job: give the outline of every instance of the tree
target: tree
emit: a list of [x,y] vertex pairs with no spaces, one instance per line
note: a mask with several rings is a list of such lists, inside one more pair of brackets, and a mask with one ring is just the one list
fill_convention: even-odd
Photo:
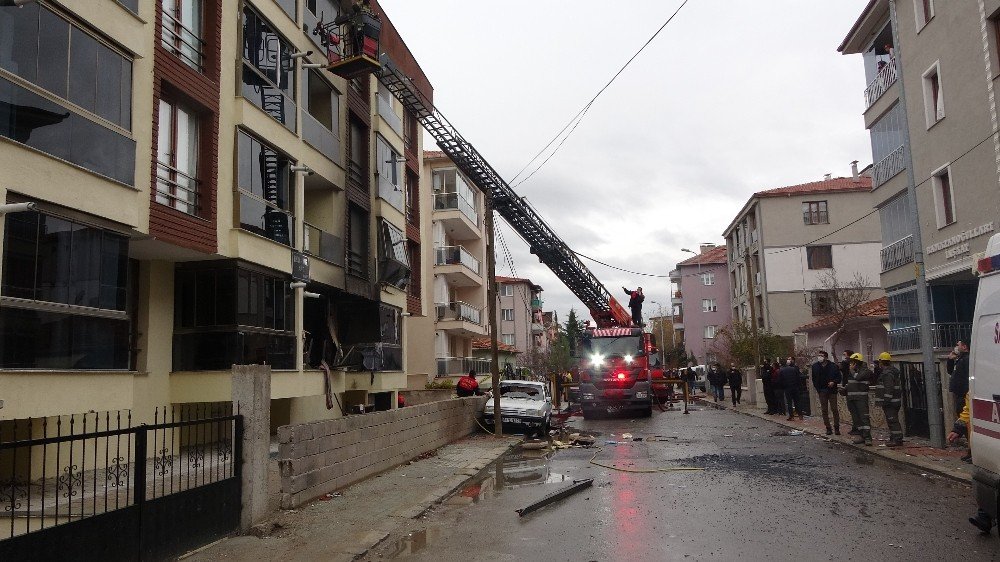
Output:
[[873,292],[868,278],[857,272],[852,279],[845,282],[838,278],[837,269],[831,269],[820,277],[818,296],[814,294],[813,308],[815,312],[818,305],[834,330],[830,342],[832,354],[836,358],[836,345],[848,323],[861,315],[861,306],[871,300]]
[[788,356],[792,351],[794,346],[788,339],[765,330],[760,329],[755,341],[752,327],[746,322],[739,322],[719,330],[711,346],[711,350],[717,354],[721,363],[733,363],[744,367],[759,364],[761,360]]
[[567,339],[570,355],[575,354],[577,345],[581,338],[585,328],[584,322],[578,319],[574,308],[571,308],[564,326],[563,331]]

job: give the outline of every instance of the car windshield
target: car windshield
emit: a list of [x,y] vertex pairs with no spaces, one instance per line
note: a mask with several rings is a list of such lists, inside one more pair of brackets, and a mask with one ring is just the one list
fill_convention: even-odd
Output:
[[641,350],[641,339],[637,336],[629,337],[601,338],[583,338],[581,347],[585,356],[599,355],[603,357],[607,357],[613,355],[625,356],[626,355],[635,355]]
[[501,397],[516,398],[525,398],[535,400],[543,400],[542,390],[539,386],[519,384],[502,384],[500,388]]

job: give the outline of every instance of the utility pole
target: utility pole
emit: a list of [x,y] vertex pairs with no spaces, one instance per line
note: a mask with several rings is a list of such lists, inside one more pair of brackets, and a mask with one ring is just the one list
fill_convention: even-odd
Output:
[[924,379],[928,417],[929,435],[932,446],[942,449],[945,445],[945,437],[942,411],[939,375],[933,358],[933,341],[931,329],[929,296],[927,287],[922,240],[917,202],[915,177],[909,139],[908,117],[901,57],[901,45],[899,40],[896,1],[890,0],[890,20],[893,36],[893,46],[899,86],[899,102],[903,110],[901,114],[903,134],[903,157],[907,175],[906,194],[911,225],[913,225],[912,240],[914,252],[914,270]]
[[502,413],[500,407],[500,383],[497,332],[497,294],[495,252],[495,239],[492,194],[488,191],[484,191],[485,213],[485,226],[487,234],[487,249],[486,253],[488,281],[487,297],[488,301],[488,314],[490,330],[492,395],[494,418],[494,435],[502,438]]

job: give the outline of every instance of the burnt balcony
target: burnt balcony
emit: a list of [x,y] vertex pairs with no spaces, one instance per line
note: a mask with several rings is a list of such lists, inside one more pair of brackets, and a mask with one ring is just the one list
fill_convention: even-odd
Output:
[[483,285],[481,261],[476,258],[464,247],[460,245],[435,248],[435,274],[443,274],[451,285],[462,287],[474,287]]

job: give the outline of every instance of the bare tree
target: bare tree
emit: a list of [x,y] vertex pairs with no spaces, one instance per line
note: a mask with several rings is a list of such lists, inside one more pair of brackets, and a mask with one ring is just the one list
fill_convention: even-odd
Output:
[[852,279],[846,281],[839,278],[836,269],[831,269],[819,278],[819,290],[823,294],[814,296],[813,308],[819,306],[821,311],[825,313],[824,317],[835,329],[830,341],[832,355],[836,357],[836,346],[845,328],[850,321],[861,316],[861,307],[871,299],[873,292],[869,279],[860,273],[856,273]]

